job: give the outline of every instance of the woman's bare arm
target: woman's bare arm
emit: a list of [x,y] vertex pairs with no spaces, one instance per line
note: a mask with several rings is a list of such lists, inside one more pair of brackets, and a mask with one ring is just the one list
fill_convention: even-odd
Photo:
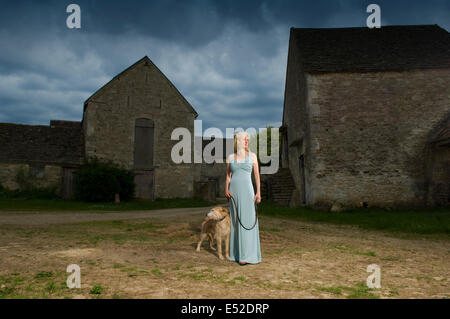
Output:
[[230,167],[230,160],[233,155],[234,154],[230,154],[227,158],[226,163],[226,176],[225,191],[225,195],[228,199],[230,197],[229,188],[229,184],[231,179],[232,173]]
[[259,200],[258,203],[261,199],[260,192],[260,180],[259,167],[256,154],[255,153],[251,153],[253,164],[253,169],[255,180],[257,191],[256,189],[255,200],[257,196],[258,198],[259,196]]

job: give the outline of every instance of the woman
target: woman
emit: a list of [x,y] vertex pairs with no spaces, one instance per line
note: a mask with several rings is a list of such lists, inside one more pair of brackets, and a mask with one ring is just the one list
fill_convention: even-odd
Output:
[[[242,225],[247,228],[254,226],[256,216],[255,211],[255,201],[259,204],[261,200],[260,191],[260,180],[257,157],[254,153],[249,151],[249,135],[245,132],[239,132],[234,137],[234,154],[230,154],[227,159],[227,170],[225,190],[225,195],[230,201],[230,215],[231,219],[230,240],[230,261],[238,261],[240,265],[253,264],[261,262],[261,256],[259,236],[259,226],[257,220],[255,227],[250,230],[245,229]],[[251,178],[252,168],[254,173],[257,190],[255,195]],[[237,217],[237,212],[243,225],[240,224]],[[231,198],[233,195],[234,201]],[[233,203],[236,203],[236,208]]]

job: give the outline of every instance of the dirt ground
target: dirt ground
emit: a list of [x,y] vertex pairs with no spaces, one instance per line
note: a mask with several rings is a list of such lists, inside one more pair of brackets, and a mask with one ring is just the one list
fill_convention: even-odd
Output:
[[[416,236],[401,237],[387,233],[363,230],[356,227],[303,222],[260,216],[260,232],[262,263],[255,265],[240,266],[236,262],[220,261],[205,241],[200,252],[195,251],[202,219],[209,208],[192,208],[134,212],[0,212],[0,298],[450,298],[450,241]],[[65,270],[70,263],[81,267],[81,288],[68,289],[66,285],[68,274]],[[381,289],[369,289],[366,285],[369,264],[377,264],[381,270]]]

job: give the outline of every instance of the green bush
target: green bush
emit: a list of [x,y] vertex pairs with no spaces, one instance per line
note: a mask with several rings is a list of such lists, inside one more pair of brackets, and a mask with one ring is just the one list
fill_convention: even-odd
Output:
[[134,173],[110,161],[102,161],[95,157],[87,159],[77,172],[74,173],[74,193],[75,199],[90,202],[105,202],[114,201],[115,196],[118,192],[121,201],[128,201],[133,199],[135,190],[134,177]]

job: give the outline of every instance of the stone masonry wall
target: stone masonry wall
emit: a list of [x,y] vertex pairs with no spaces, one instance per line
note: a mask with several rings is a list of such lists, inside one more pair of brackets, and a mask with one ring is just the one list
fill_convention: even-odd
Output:
[[450,69],[401,72],[344,73],[336,74],[308,75],[308,106],[310,110],[310,122],[312,141],[311,155],[312,171],[312,194],[314,203],[340,201],[348,205],[359,205],[364,202],[371,206],[380,206],[423,205],[426,201],[426,191],[425,152],[428,134],[439,121],[443,119],[450,109]]
[[427,186],[427,199],[431,206],[450,206],[450,148],[447,144],[447,146],[434,147],[430,146],[427,159],[427,175],[428,179],[426,180]]
[[50,165],[20,164],[4,163],[0,163],[0,182],[3,186],[13,190],[19,189],[20,187],[16,180],[17,173],[22,169],[26,176],[29,176],[29,180],[33,186],[38,187],[46,187],[50,186],[57,185],[58,189],[58,193],[60,191],[61,177],[61,170],[62,170],[60,166]]
[[[306,75],[302,71],[298,57],[299,53],[297,47],[294,43],[294,39],[291,35],[290,39],[286,77],[285,97],[283,119],[283,124],[287,126],[287,133],[288,139],[287,144],[282,147],[288,147],[288,157],[289,167],[296,185],[296,189],[292,195],[291,206],[297,206],[301,204],[301,192],[305,192],[307,204],[312,201],[311,194],[311,177],[308,171],[312,165],[311,158],[309,154],[311,136],[310,135],[308,109],[306,104],[308,92],[307,91]],[[303,153],[305,161],[305,190],[301,190],[301,176],[299,162],[299,158]],[[294,142],[296,145],[288,146]]]

